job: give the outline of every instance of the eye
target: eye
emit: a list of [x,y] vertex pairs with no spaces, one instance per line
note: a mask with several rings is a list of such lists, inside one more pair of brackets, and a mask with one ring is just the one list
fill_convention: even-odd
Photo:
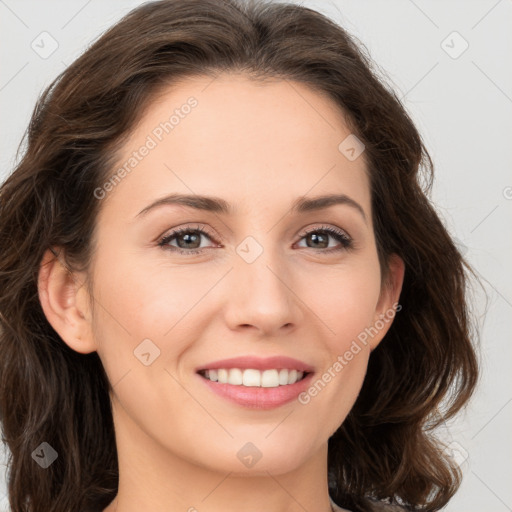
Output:
[[[206,231],[202,229],[202,226],[197,226],[195,227],[185,227],[176,229],[161,238],[158,244],[160,247],[183,254],[198,254],[204,251],[202,249],[197,250],[201,242],[203,236],[212,240],[212,236]],[[178,247],[169,244],[175,239],[178,243]]]
[[[343,231],[333,227],[327,226],[323,226],[308,230],[301,235],[301,239],[310,240],[314,245],[306,247],[311,248],[324,248],[329,249],[320,252],[328,253],[337,251],[346,250],[353,248],[353,240]],[[340,245],[332,247],[329,246],[329,237],[333,238],[338,241]]]
[[[202,237],[212,240],[216,242],[212,235],[203,229],[203,225],[194,227],[189,226],[175,229],[159,240],[158,246],[170,251],[189,255],[202,253],[205,248],[200,248]],[[320,249],[327,249],[319,252],[329,253],[353,248],[353,241],[344,231],[330,226],[321,226],[302,233],[301,238],[311,241],[313,245],[308,245],[307,248]],[[339,242],[340,245],[332,247],[329,243],[329,236]],[[176,240],[177,246],[171,243]],[[218,243],[213,247],[220,247]]]

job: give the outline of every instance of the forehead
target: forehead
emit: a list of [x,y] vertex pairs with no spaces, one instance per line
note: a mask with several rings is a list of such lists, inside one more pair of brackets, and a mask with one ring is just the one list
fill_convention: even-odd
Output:
[[116,170],[123,167],[129,172],[109,195],[109,203],[123,197],[124,210],[142,209],[150,200],[167,193],[175,192],[222,196],[241,212],[244,206],[290,203],[299,196],[332,193],[346,193],[369,208],[369,186],[364,155],[351,161],[342,150],[344,141],[353,136],[338,105],[325,95],[299,83],[288,80],[255,81],[243,75],[226,74],[215,77],[194,77],[161,91],[148,107],[119,154]]

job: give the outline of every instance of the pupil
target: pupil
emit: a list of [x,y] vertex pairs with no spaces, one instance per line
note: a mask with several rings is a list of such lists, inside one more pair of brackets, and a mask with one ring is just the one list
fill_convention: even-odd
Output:
[[327,237],[324,235],[319,235],[316,233],[314,233],[310,235],[313,241],[319,241],[319,239],[321,244],[322,242],[322,237],[324,240],[323,239],[324,244],[323,247],[325,247],[325,242]]
[[[190,239],[193,239],[195,236],[196,240],[198,237],[198,236],[193,234],[187,233],[186,233],[182,235],[182,238],[186,241],[190,242],[191,240],[192,242],[194,241]],[[190,244],[185,244],[185,247],[190,247]],[[195,241],[197,242],[197,240]],[[178,239],[179,241],[179,238]]]

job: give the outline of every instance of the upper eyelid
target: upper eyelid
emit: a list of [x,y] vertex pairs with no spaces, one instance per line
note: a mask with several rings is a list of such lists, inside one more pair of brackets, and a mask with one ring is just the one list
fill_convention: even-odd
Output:
[[326,225],[324,224],[320,226],[315,226],[304,228],[301,232],[300,230],[299,236],[304,236],[309,233],[313,231],[332,230],[338,231],[342,231],[348,238],[352,238],[352,237],[346,229],[337,226],[331,225]]

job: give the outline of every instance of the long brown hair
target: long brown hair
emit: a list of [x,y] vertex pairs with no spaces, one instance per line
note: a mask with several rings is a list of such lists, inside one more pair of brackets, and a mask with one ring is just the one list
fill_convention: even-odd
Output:
[[[164,0],[140,5],[99,38],[47,88],[37,102],[26,135],[26,146],[20,162],[0,188],[0,410],[4,439],[9,448],[8,496],[13,512],[70,511],[105,508],[117,494],[118,464],[109,392],[111,387],[97,353],[79,354],[68,347],[47,322],[38,298],[37,282],[42,256],[48,248],[59,247],[70,270],[89,269],[94,247],[94,227],[101,203],[93,192],[112,175],[113,156],[157,93],[189,76],[215,76],[226,71],[242,72],[252,79],[278,78],[301,82],[328,96],[345,111],[351,131],[365,144],[365,156],[371,181],[373,220],[381,270],[385,276],[389,254],[397,253],[406,265],[400,303],[402,307],[380,345],[371,354],[366,379],[352,411],[328,442],[329,494],[337,504],[358,511],[370,510],[369,497],[433,511],[445,505],[459,486],[461,474],[432,436],[430,429],[457,413],[470,397],[477,381],[478,367],[473,341],[476,337],[469,312],[467,294],[469,272],[477,277],[456,247],[428,198],[433,180],[433,163],[415,126],[395,93],[377,77],[370,57],[340,26],[320,13],[295,4],[236,0]],[[45,441],[59,454],[49,468],[42,469],[33,456]]]

